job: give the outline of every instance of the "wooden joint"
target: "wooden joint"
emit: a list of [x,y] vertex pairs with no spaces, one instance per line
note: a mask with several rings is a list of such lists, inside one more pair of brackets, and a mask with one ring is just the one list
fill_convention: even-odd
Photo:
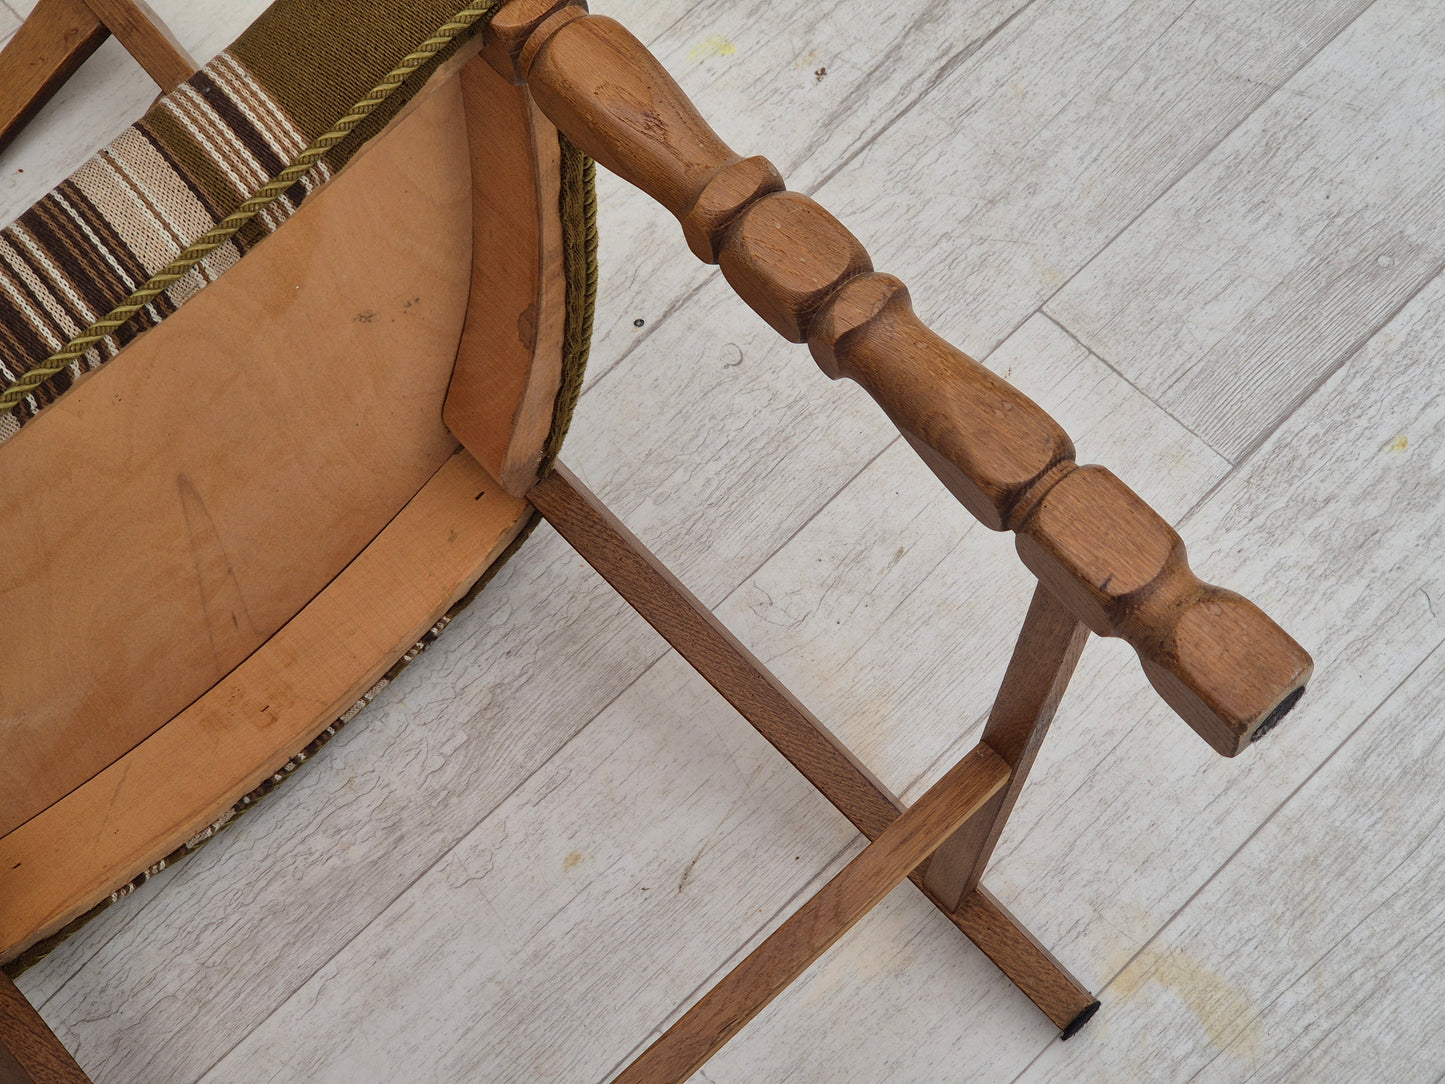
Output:
[[778,332],[793,343],[805,342],[815,312],[848,280],[872,270],[871,260],[861,243],[837,219],[809,197],[795,192],[774,192],[755,201],[743,210],[726,234],[718,261],[724,276],[741,298]]
[[493,68],[510,81],[517,83],[525,82],[526,73],[542,44],[566,23],[587,14],[586,0],[513,0],[499,8],[484,31],[482,55]]
[[1007,785],[1010,767],[985,745],[979,745],[965,757],[675,1023],[615,1080],[616,1084],[659,1084],[687,1079],[781,991],[892,890],[957,827]]
[[199,67],[165,24],[143,0],[84,0],[87,5],[159,86],[167,94],[195,74]]
[[0,973],[0,1080],[8,1084],[90,1084],[90,1079],[51,1031],[43,1019],[7,975]]
[[722,239],[729,227],[744,210],[762,197],[785,189],[783,178],[770,161],[760,155],[736,160],[722,167],[704,184],[694,204],[682,218],[684,236],[692,253],[705,263],[717,264]]

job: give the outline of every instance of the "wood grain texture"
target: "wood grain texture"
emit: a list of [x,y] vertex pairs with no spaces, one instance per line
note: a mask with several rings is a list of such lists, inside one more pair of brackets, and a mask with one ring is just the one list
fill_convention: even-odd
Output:
[[901,808],[896,798],[724,627],[563,464],[559,464],[526,495],[552,525],[626,600],[811,783],[870,839],[877,839],[897,818]]
[[[1060,1038],[1068,1039],[1087,1023],[1100,1007],[1100,1003],[1026,927],[983,886],[978,884],[947,916],[1060,1031]],[[930,896],[937,905],[941,900]]]
[[[424,874],[434,890],[385,906],[354,944],[306,978],[296,995],[211,1071],[211,1080],[360,1077],[409,1069],[424,1080],[604,1080],[637,1054],[651,1032],[717,980],[862,847],[858,835],[685,661],[670,651]],[[308,1047],[289,1023],[329,1019],[350,1037],[325,1031]],[[351,977],[358,966],[376,978],[371,1009],[353,995]],[[548,995],[539,999],[511,977],[531,973],[546,986]],[[447,1016],[448,1042],[433,1041],[441,1006],[458,1006]],[[993,970],[954,930],[952,936],[980,969]]]
[[0,1080],[7,1084],[89,1084],[89,1078],[59,1042],[39,1015],[6,975],[0,973]]
[[[1445,588],[1434,561],[1414,562],[1405,555],[1431,546],[1444,467],[1437,452],[1443,417],[1433,359],[1445,330],[1438,315],[1445,284],[1437,281],[1380,333],[1189,519],[1251,580],[1271,584],[1281,609],[1300,612],[1322,649],[1316,706],[1287,730],[1289,750],[1262,745],[1229,783],[1205,777],[1206,803],[1183,791],[1201,784],[1199,768],[1141,749],[1105,756],[1092,765],[1060,765],[1057,785],[1079,808],[1055,799],[1017,825],[1019,844],[993,868],[1001,886],[1021,886],[1037,863],[1071,862],[1084,887],[1081,905],[1125,928],[1086,930],[1067,917],[1033,927],[1070,959],[1087,942],[1098,960],[1113,952],[1109,972],[1120,971],[1189,899],[1182,882],[1202,883],[1277,810],[1312,773],[1440,643],[1445,632],[1434,601]],[[1232,911],[1233,943],[1277,943],[1276,912],[1280,922],[1310,921],[1317,900],[1334,898],[1336,860],[1331,823],[1293,837],[1318,868],[1270,906]],[[1098,810],[1110,804],[1109,773],[1130,769],[1173,798],[1165,806],[1115,819],[1115,833],[1149,833],[1152,843],[1119,847],[1137,874],[1125,884],[1067,842],[1098,827]],[[1365,1015],[1347,1026],[1367,1029],[1385,1026],[1393,1010],[1321,1003],[1317,1012],[1294,1000],[1301,1017],[1288,1026],[1344,1027],[1353,1009]],[[1221,986],[1202,973],[1175,972],[1205,1021],[1216,1021],[1211,1006],[1232,1004],[1232,979]],[[1199,818],[1228,811],[1204,847],[1198,837]],[[1261,531],[1275,531],[1280,550],[1272,557],[1254,548]],[[1394,532],[1384,553],[1376,544],[1387,521]],[[1026,888],[1020,906],[1031,910],[1041,901]],[[1445,800],[1436,786],[1419,797],[1432,804]],[[1335,589],[1321,593],[1308,582],[1322,577]],[[1386,799],[1370,785],[1376,800],[1391,805],[1403,796]],[[1334,928],[1334,938],[1345,938],[1349,922]],[[1403,977],[1380,979],[1392,991]],[[1410,983],[1424,973],[1411,967]]]
[[168,93],[191,77],[199,67],[171,31],[144,0],[84,0],[85,4],[104,22],[105,26],[120,42],[164,92]]
[[4,148],[107,37],[109,31],[83,0],[40,0],[33,11],[0,52],[0,149]]
[[739,297],[789,342],[806,342],[818,310],[835,295],[846,282],[873,269],[867,252],[855,236],[814,200],[798,193],[776,192],[749,204],[725,234],[719,263],[722,272]]
[[[656,638],[545,529],[406,676],[271,802],[181,867],[156,897],[148,888],[22,979],[29,991],[54,990],[75,967],[84,969],[45,1009],[68,1027],[64,1037],[102,1079],[199,1075],[423,873],[455,840],[636,676],[658,653]],[[832,855],[854,837],[852,828],[817,817],[822,803],[796,775],[762,741],[736,765],[736,739],[699,738],[699,724],[733,736],[742,724],[719,697],[683,697],[671,686],[630,705],[614,729],[592,736],[525,791],[535,818],[485,820],[469,869],[495,868],[480,888],[502,913],[536,916],[527,928],[477,926],[440,886],[469,876],[450,865],[406,895],[407,934],[377,933],[315,978],[327,997],[280,1013],[214,1079],[244,1078],[261,1057],[319,1074],[368,1071],[437,1026],[426,1007],[449,1002],[426,987],[429,965],[386,968],[390,1022],[336,1026],[376,952],[405,944],[437,963],[478,952],[467,1012],[444,1026],[478,1039],[469,1061],[438,1061],[436,1075],[505,1074],[538,1058],[595,1079],[628,1054],[567,1021],[596,1020],[599,1003],[627,1002],[608,1034],[629,1045],[712,973],[696,939],[699,900],[719,899],[705,928],[719,967],[739,942],[736,869],[748,869],[748,913],[771,914],[802,888],[794,855]],[[979,720],[1000,676],[1028,594],[1028,576],[998,537],[977,527],[900,442],[718,611],[901,792],[957,739],[961,721]],[[1064,374],[1043,403],[1087,443],[1125,450],[1151,501],[1177,515],[1219,476],[1209,453],[1043,319],[999,364],[1022,380]],[[586,397],[568,455],[586,451],[622,498],[656,486],[650,469],[608,459],[614,432],[587,417],[630,423],[633,409],[654,419],[633,448],[642,464],[677,462],[652,442],[681,431],[737,460],[728,439],[702,389],[717,381],[707,371],[675,370],[682,386],[657,381],[653,370],[605,400],[606,381]],[[762,502],[738,500],[714,521],[688,516],[661,540],[672,553],[689,553],[680,536],[706,537],[709,551],[686,561],[701,592],[719,595],[719,555],[778,544],[801,526],[786,472]],[[998,1033],[1045,1042],[1052,1028],[1033,1029],[1030,1007],[920,899],[922,928],[944,931],[929,953],[931,982],[963,996],[977,988]],[[656,720],[670,737],[666,754],[636,752],[637,762],[687,765],[665,792],[645,790],[631,757],[607,763],[608,782],[584,783],[591,763],[632,733],[634,719]],[[675,912],[628,918],[628,896],[650,899],[664,870],[673,886],[702,851]],[[504,844],[550,825],[567,826],[552,846],[551,874],[534,883],[534,859]],[[624,999],[576,976],[613,976],[609,962],[631,956],[650,965]],[[789,442],[810,416],[757,392],[748,401],[778,418],[768,433]],[[513,997],[512,962],[529,973],[547,976],[547,1008]],[[531,932],[564,905],[590,917],[566,939]],[[961,1021],[952,996],[926,1027],[959,1042]],[[577,882],[558,873],[570,851],[598,856],[574,869],[594,888],[574,904]],[[624,860],[622,845],[638,837],[667,842],[666,856]],[[745,803],[703,785],[740,772],[751,788]],[[283,959],[255,950],[283,926],[299,932]],[[675,505],[630,502],[655,532]],[[690,394],[701,405],[663,427],[667,404]],[[916,928],[887,951],[918,961]],[[745,310],[734,318],[766,343],[774,336]],[[780,357],[778,380],[817,378]],[[597,812],[574,813],[572,794],[596,795]],[[626,890],[600,874],[634,870]],[[138,987],[135,960],[155,960]],[[697,481],[722,496],[710,474]]]
[[558,25],[555,17],[531,33],[538,43],[524,74],[540,107],[575,143],[604,166],[649,193],[680,220],[685,218],[706,186],[722,166],[739,159],[690,105],[677,83],[621,24],[604,16],[582,15]]
[[[0,774],[0,831],[10,830],[108,765],[205,691],[280,627],[366,545],[456,449],[439,416],[467,299],[469,173],[457,139],[464,121],[456,88],[437,94],[224,277],[75,388],[7,444],[0,468],[0,544],[11,556],[0,589],[7,598],[0,624],[13,649],[0,660],[0,714],[12,719]],[[392,217],[397,235],[353,229],[357,215]],[[315,540],[312,546],[296,547],[293,530]],[[85,643],[85,651],[55,651],[61,643]],[[314,263],[323,249],[337,258]]]
[[[925,887],[949,914],[960,909],[967,896],[974,892],[1016,802],[1088,638],[1088,630],[1041,585],[1035,591],[998,694],[990,710],[981,740],[1011,767],[1010,783],[934,853],[928,864]],[[1001,915],[990,913],[989,901],[983,899],[970,911],[985,928],[997,928]]]
[[665,1034],[615,1078],[620,1084],[666,1084],[685,1080],[881,900],[959,826],[1006,786],[1012,769],[990,747],[980,744],[953,768],[692,1007]]
[[[1445,136],[1445,119],[1433,94],[1445,77],[1445,32],[1436,9],[1392,1],[1375,4],[1203,160],[1186,181],[1164,196],[1049,303],[1047,310],[1230,460],[1238,460],[1440,269],[1445,259],[1445,166],[1433,149]],[[1166,319],[1140,297],[1144,290],[1169,311]]]
[[537,111],[525,89],[510,84],[479,59],[465,67],[459,76],[465,110],[472,182],[472,247],[486,257],[473,260],[468,310],[442,412],[447,427],[509,492],[519,496],[535,481],[562,380],[562,350],[566,311],[560,195],[560,146],[555,128]]

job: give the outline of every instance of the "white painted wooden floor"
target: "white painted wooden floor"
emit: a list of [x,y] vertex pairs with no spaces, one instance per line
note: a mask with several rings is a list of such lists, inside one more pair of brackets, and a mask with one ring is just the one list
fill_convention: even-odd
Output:
[[[1236,761],[1220,760],[1158,702],[1122,644],[1093,642],[987,881],[1105,1001],[1098,1018],[1068,1043],[908,885],[902,886],[698,1075],[703,1081],[1425,1081],[1445,1080],[1445,734],[1438,690],[1445,678],[1445,4],[1370,0],[596,0],[653,47],[736,149],[763,154],[849,224],[939,331],[1004,374],[1064,422],[1085,460],[1103,461],[1182,527],[1197,571],[1254,597],[1316,655],[1317,679],[1288,724]],[[215,843],[108,912],[20,981],[97,1081],[597,1081],[609,1076],[859,849],[858,836],[545,527],[466,615],[317,760]],[[973,743],[1028,597],[1029,581],[1008,542],[969,521],[858,389],[825,381],[802,348],[787,347],[687,253],[672,219],[604,177],[602,291],[591,373],[564,458],[894,788],[912,799]],[[145,106],[155,91],[111,43],[0,161],[4,218],[19,211]],[[210,57],[255,14],[255,0],[152,0],[197,57]]]

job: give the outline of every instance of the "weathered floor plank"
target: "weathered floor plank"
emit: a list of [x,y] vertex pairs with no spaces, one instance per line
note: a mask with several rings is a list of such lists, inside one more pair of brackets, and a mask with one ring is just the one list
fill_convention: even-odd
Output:
[[[1255,0],[1141,3],[1062,0],[1032,5],[964,63],[946,73],[917,105],[870,143],[817,194],[819,199],[859,234],[879,267],[912,284],[916,307],[942,334],[976,356],[985,356],[1098,252],[1355,18],[1368,2]],[[943,223],[947,228],[915,228],[912,224]]]
[[1227,458],[1238,459],[1445,265],[1445,117],[1439,90],[1445,82],[1445,11],[1437,5],[1380,0],[1049,302],[1048,311]]
[[[1024,6],[1028,0],[922,0],[860,9],[852,0],[704,0],[691,4],[619,4],[604,1],[593,9],[623,21],[667,66],[723,138],[742,154],[764,154],[774,161],[793,190],[812,191],[854,146],[867,142],[926,89],[939,72],[975,51]],[[714,273],[691,258],[677,258],[682,236],[679,223],[646,196],[600,170],[599,198],[626,227],[601,233],[603,268],[591,382],[649,337],[682,299]]]
[[1421,722],[1438,718],[1445,652],[1437,649],[1174,921],[1109,984],[1104,995],[1120,1008],[1110,1025],[1051,1049],[1021,1078],[1027,1082],[1117,1081],[1167,1063],[1175,1079],[1206,1081],[1383,1080],[1434,1084],[1445,1065],[1445,1007],[1434,984],[1445,965],[1445,793],[1445,730]]

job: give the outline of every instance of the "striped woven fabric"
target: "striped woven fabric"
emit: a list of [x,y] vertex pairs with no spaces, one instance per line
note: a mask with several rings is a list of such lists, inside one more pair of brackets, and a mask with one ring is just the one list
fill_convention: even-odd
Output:
[[[153,274],[275,176],[423,39],[463,6],[463,0],[279,0],[228,48],[0,233],[0,387],[8,386],[122,301]],[[159,322],[277,227],[393,116],[429,73],[425,67],[292,189],[119,330],[0,418],[2,443],[89,370],[104,364],[128,342]]]
[[[0,233],[0,378],[8,384],[110,310],[293,159],[308,141],[291,117],[231,52],[225,51]],[[245,251],[287,219],[308,193],[331,177],[332,167],[323,160],[306,178],[121,329],[30,396],[0,422],[0,441],[7,439],[46,404],[65,392],[85,369],[95,369],[235,263]]]

